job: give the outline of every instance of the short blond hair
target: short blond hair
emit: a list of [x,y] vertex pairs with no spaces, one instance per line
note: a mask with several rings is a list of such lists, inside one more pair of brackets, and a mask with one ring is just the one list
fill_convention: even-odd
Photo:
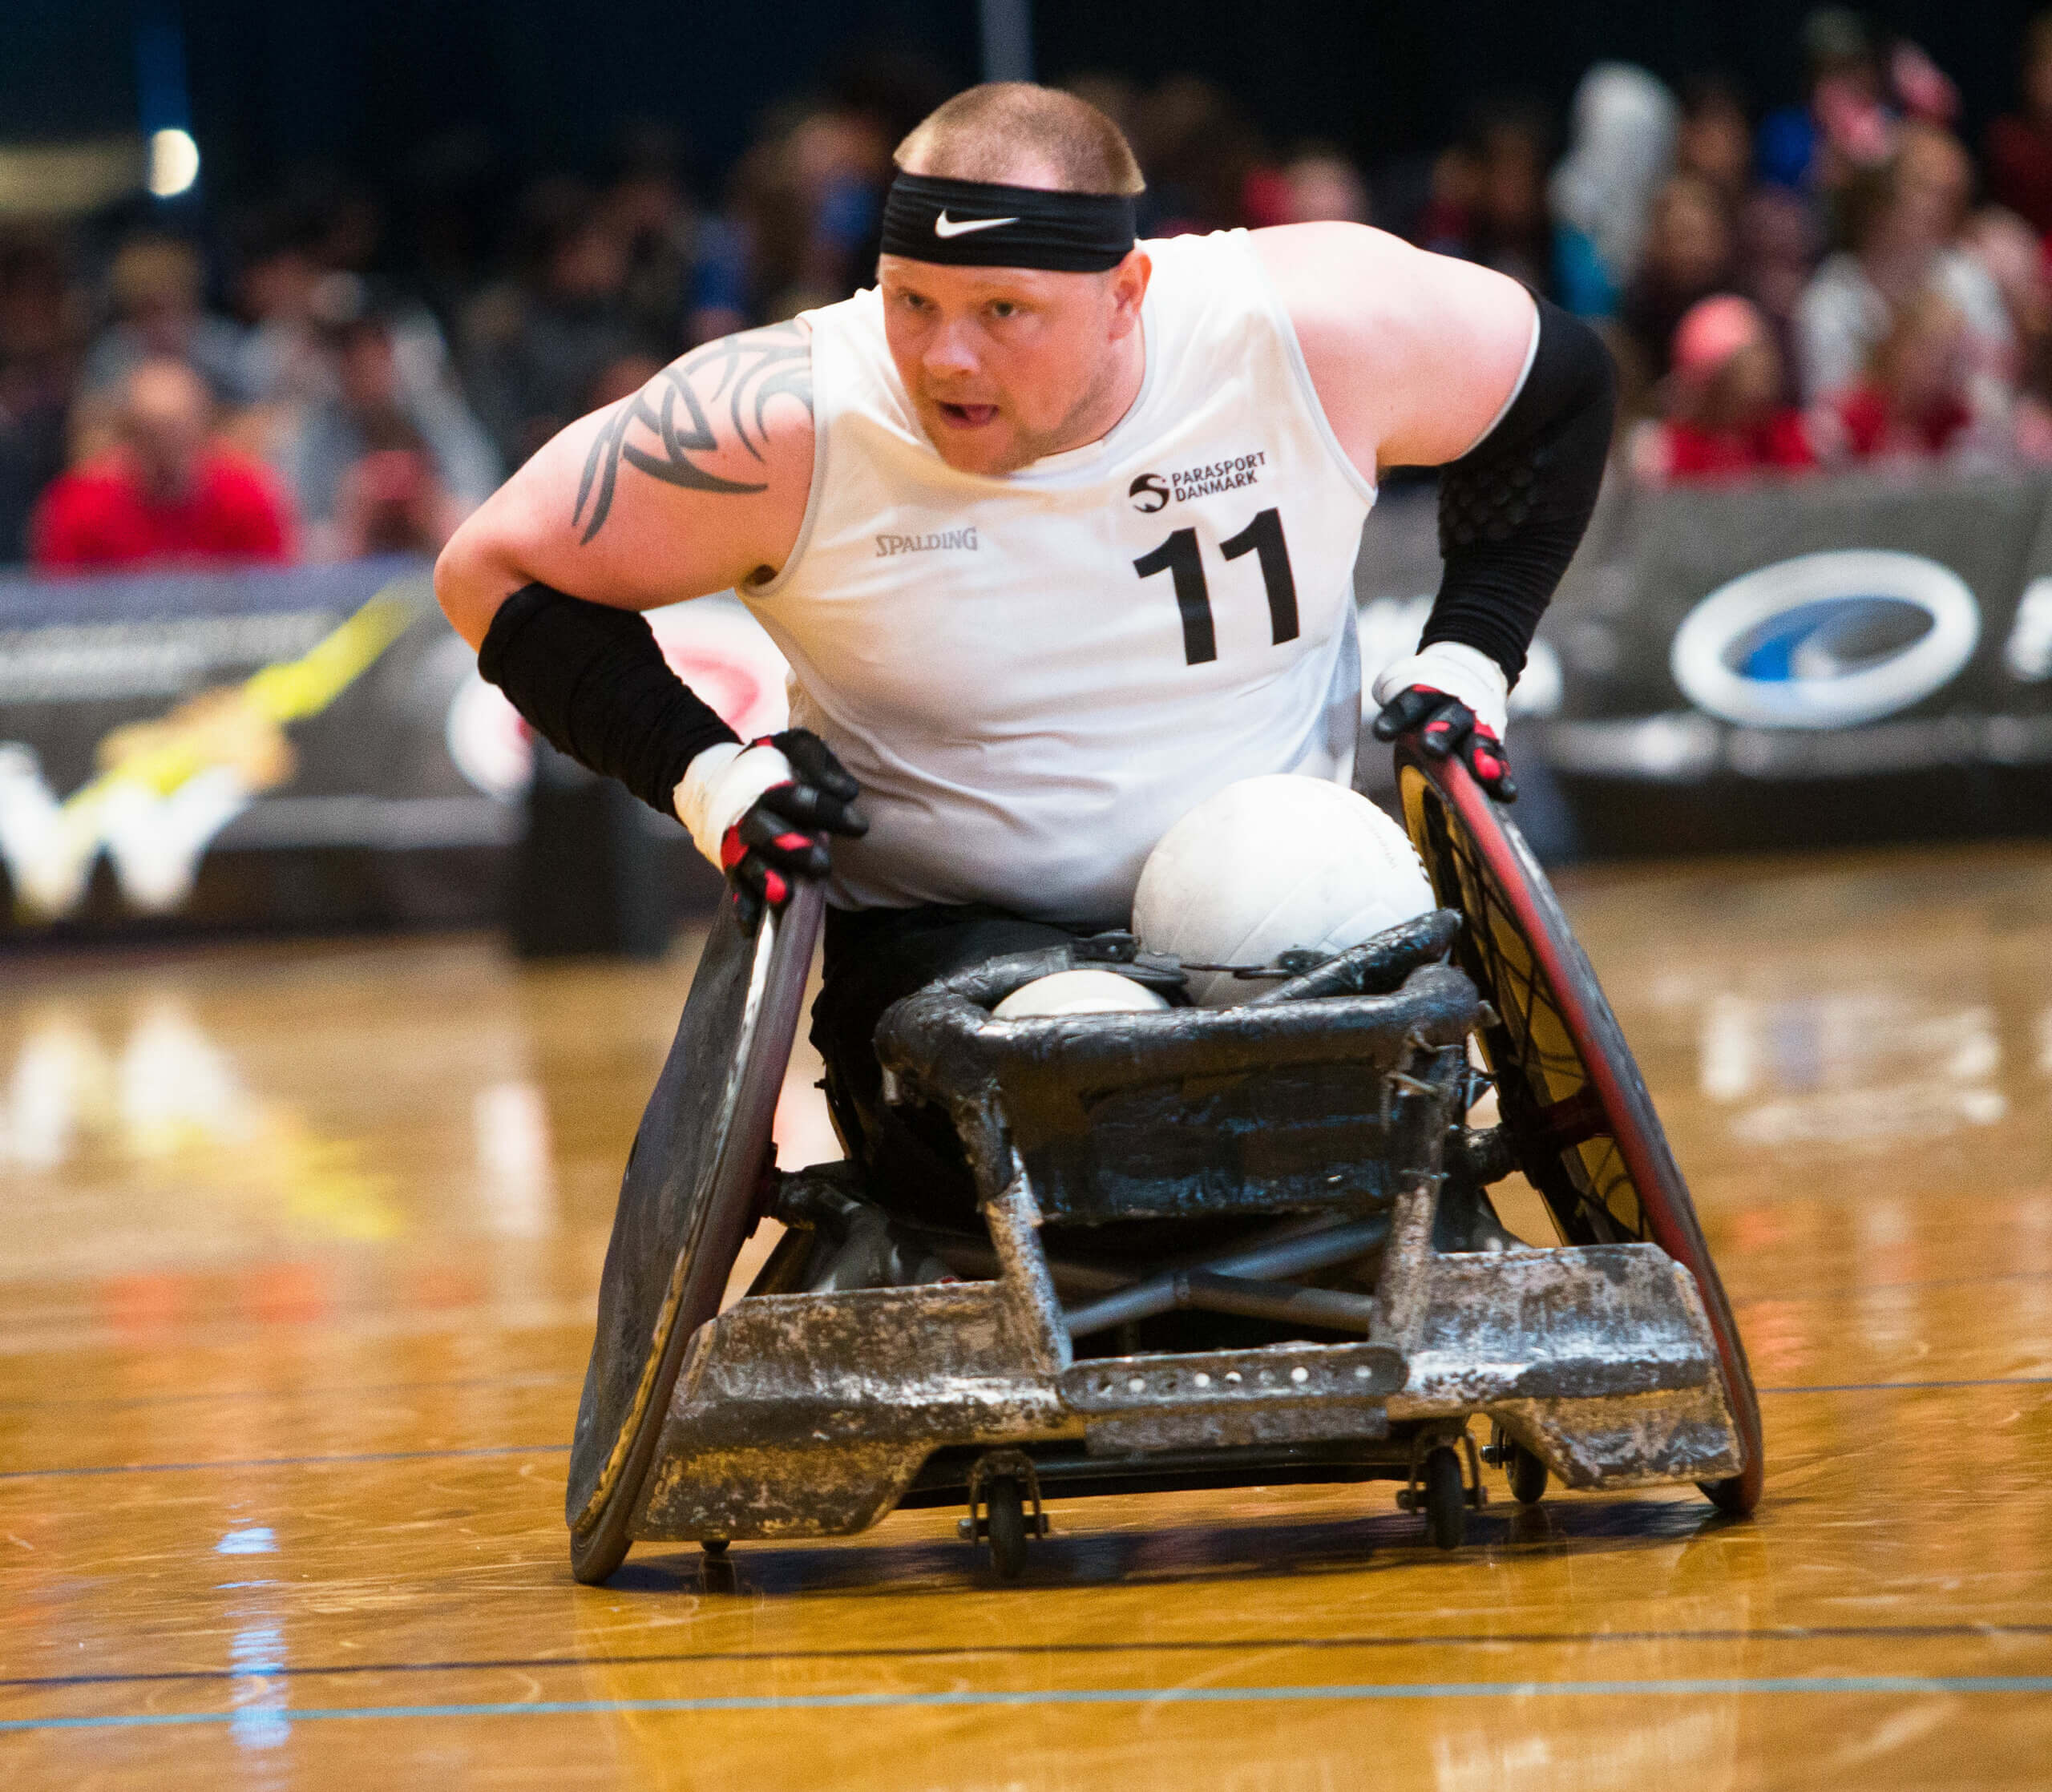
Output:
[[1044,167],[1053,172],[1052,190],[1094,194],[1133,195],[1145,190],[1145,180],[1129,143],[1116,123],[1096,107],[1074,95],[1027,82],[986,83],[956,95],[928,115],[899,145],[893,159],[900,168],[939,178],[1039,186],[1043,182],[1013,178]]

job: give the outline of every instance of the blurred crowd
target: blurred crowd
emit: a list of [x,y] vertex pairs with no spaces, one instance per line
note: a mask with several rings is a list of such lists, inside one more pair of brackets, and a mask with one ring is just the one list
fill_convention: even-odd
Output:
[[[846,295],[870,277],[892,145],[947,90],[916,63],[881,61],[855,69],[830,96],[774,109],[716,191],[694,179],[685,144],[661,124],[625,128],[601,167],[512,186],[475,132],[432,139],[390,192],[328,169],[297,170],[259,202],[230,211],[127,206],[62,228],[0,224],[0,558],[53,569],[432,551],[509,470],[573,417],[632,392],[670,358],[700,341]],[[1454,143],[1363,173],[1335,145],[1270,143],[1225,90],[1189,75],[1145,87],[1109,75],[1069,83],[1125,126],[1148,172],[1144,235],[1331,219],[1367,221],[1512,274],[1604,328],[1622,369],[1621,463],[1647,481],[1723,479],[1878,463],[2052,463],[2052,12],[2033,23],[2018,48],[2015,104],[1969,153],[1953,83],[1918,46],[1832,7],[1801,21],[1807,91],[1776,107],[1712,74],[1671,87],[1642,67],[1606,62],[1586,72],[1565,121],[1515,98],[1478,104]]]
[[1729,79],[1707,73],[1673,88],[1637,66],[1610,62],[1589,68],[1575,93],[1559,154],[1545,111],[1516,103],[1480,108],[1461,140],[1434,158],[1409,235],[1427,246],[1495,265],[1601,325],[1621,372],[1620,458],[1636,478],[1652,482],[1725,480],[1879,465],[2018,466],[2052,463],[2052,12],[2034,20],[2018,46],[2016,104],[1986,131],[1977,162],[1959,135],[1961,98],[1953,82],[1919,46],[1841,7],[1824,7],[1800,21],[1807,86],[1795,102],[1762,109]]
[[1556,296],[1606,324],[1622,373],[1626,415],[1620,448],[1636,475],[1650,481],[1711,480],[1881,464],[1993,466],[2052,463],[2052,13],[2035,20],[2019,46],[2018,108],[1993,121],[1977,163],[1958,134],[1959,95],[1949,78],[1914,43],[1875,33],[1859,15],[1834,7],[1811,14],[1802,26],[1809,83],[1803,102],[1752,117],[1743,95],[1712,79],[1672,93],[1642,71],[1615,64],[1592,70],[1576,96],[1572,145],[1549,183]]

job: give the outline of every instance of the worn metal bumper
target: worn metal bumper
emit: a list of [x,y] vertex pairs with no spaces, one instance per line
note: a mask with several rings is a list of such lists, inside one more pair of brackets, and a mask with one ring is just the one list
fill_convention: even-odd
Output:
[[1004,1281],[745,1299],[699,1331],[677,1384],[633,1534],[655,1540],[840,1536],[864,1530],[893,1510],[935,1451],[1081,1439],[1091,1456],[1113,1459],[1251,1445],[1356,1440],[1367,1472],[1420,1421],[1497,1420],[1569,1487],[1612,1489],[1735,1474],[1742,1460],[1703,1302],[1689,1274],[1651,1245],[1429,1257],[1412,1338],[1058,1362],[1048,1357],[1042,1318]]
[[[1291,1455],[1315,1457],[1318,1475],[1415,1475],[1422,1451],[1486,1416],[1573,1488],[1722,1479],[1745,1466],[1713,1332],[1694,1277],[1651,1243],[1452,1252],[1434,1247],[1450,1137],[1455,1186],[1472,1171],[1463,1122],[1475,991],[1456,970],[1409,961],[1440,945],[1447,925],[1431,918],[1358,950],[1359,972],[1404,979],[1395,992],[1121,1019],[1124,1030],[1056,1021],[1000,1024],[980,1005],[1044,967],[1037,959],[1002,960],[901,1003],[879,1035],[886,1068],[951,1108],[976,1172],[990,1242],[975,1281],[745,1298],[691,1339],[631,1528],[655,1540],[847,1535],[875,1524],[919,1483],[923,1497],[953,1471],[940,1452],[1039,1449],[1040,1491],[1056,1495],[1120,1478],[1171,1486],[1179,1473],[1287,1481]],[[1089,1225],[1221,1211],[1280,1228],[1200,1264],[1152,1265],[1108,1294],[1098,1262],[1096,1298],[1065,1311],[1041,1235],[1046,1215]],[[1349,1341],[1076,1359],[1075,1338],[1103,1333],[1110,1313],[1160,1312],[1184,1302],[1266,1316]],[[1373,1294],[1266,1278],[1316,1272],[1368,1285]],[[789,1218],[810,1224],[802,1189],[786,1188]],[[848,1199],[820,1172],[816,1210]]]

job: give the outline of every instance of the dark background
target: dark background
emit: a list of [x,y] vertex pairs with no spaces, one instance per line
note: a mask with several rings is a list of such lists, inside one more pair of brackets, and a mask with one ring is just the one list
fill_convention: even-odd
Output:
[[[596,0],[7,0],[0,8],[0,137],[14,139],[131,131],[138,120],[137,26],[169,15],[183,22],[195,130],[215,196],[232,197],[284,165],[327,159],[377,180],[397,176],[426,140],[459,126],[482,131],[519,172],[594,161],[622,119],[662,118],[685,132],[705,179],[715,179],[739,151],[765,104],[835,86],[860,58],[917,56],[954,85],[980,78],[977,10],[971,0],[774,0],[752,4]],[[1212,76],[1238,96],[1276,144],[1327,139],[1370,166],[1448,141],[1477,99],[1516,93],[1563,107],[1589,62],[1610,56],[1641,63],[1671,82],[1710,69],[1732,75],[1758,108],[1798,98],[1801,7],[1783,0],[1583,0],[1535,6],[1487,0],[1043,0],[1034,10],[1036,75],[1046,81],[1105,68],[1146,80],[1181,71]],[[1962,87],[1967,140],[2013,99],[2018,38],[2033,0],[1903,0],[1864,10],[1923,45]]]

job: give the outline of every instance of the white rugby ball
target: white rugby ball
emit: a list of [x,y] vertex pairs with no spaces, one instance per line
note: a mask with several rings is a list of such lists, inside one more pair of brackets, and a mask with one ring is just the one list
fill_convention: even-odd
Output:
[[1004,998],[993,1011],[994,1017],[1007,1020],[1085,1014],[1164,1011],[1170,1005],[1160,994],[1132,979],[1102,969],[1083,968],[1055,973],[1028,983]]
[[[1135,898],[1133,927],[1144,950],[1198,963],[1258,967],[1294,948],[1337,953],[1436,906],[1429,882],[1405,831],[1363,796],[1321,779],[1285,774],[1250,778],[1228,786],[1188,812],[1159,842],[1142,870]],[[1191,972],[1189,994],[1199,1006],[1224,1007],[1274,987],[1271,980],[1234,979],[1225,972]]]

